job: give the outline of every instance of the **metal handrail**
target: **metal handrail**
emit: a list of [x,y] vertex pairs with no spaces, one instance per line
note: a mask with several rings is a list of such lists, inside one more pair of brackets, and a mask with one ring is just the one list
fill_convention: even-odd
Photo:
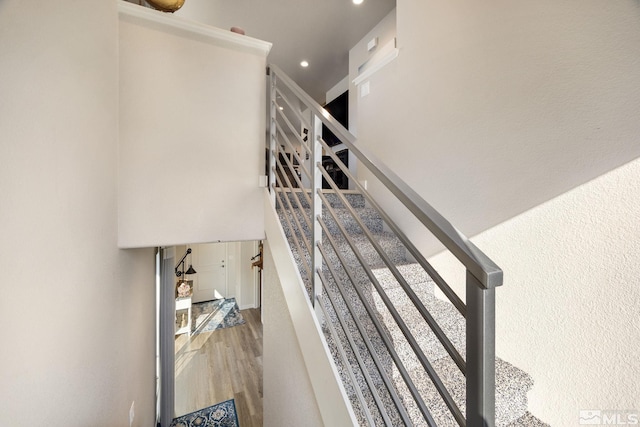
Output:
[[356,138],[335,119],[328,114],[321,106],[275,65],[271,64],[270,69],[316,116],[321,118],[323,124],[341,140],[345,145],[369,170],[378,179],[391,191],[393,195],[409,209],[414,215],[478,280],[482,287],[487,289],[501,286],[503,282],[503,272],[497,265],[470,241],[447,220],[399,177],[367,149],[356,144]]
[[[319,321],[327,316],[329,335],[334,337],[339,354],[345,363],[350,364],[327,312],[326,295],[332,306],[364,375],[356,344],[352,339],[334,300],[332,286],[336,287],[377,368],[404,423],[412,426],[406,409],[382,368],[370,341],[349,301],[352,296],[367,313],[367,321],[372,325],[404,382],[404,386],[415,404],[429,426],[436,425],[431,412],[395,349],[393,341],[365,296],[357,273],[363,272],[393,320],[393,327],[399,330],[455,420],[461,426],[493,426],[495,422],[495,287],[502,285],[502,271],[483,253],[400,178],[364,148],[358,146],[354,137],[276,66],[270,66],[271,89],[269,154],[270,158],[269,180],[274,204],[278,191],[280,206],[289,212],[283,212],[299,257],[307,273],[307,290]],[[466,361],[403,276],[394,263],[346,199],[322,164],[323,148],[352,182],[408,251],[466,320]],[[357,181],[319,134],[321,124],[332,131],[363,166],[381,182],[466,268],[466,302],[465,304],[427,261],[401,229]],[[466,417],[462,412],[398,311],[323,192],[323,179],[335,191],[339,201],[353,219],[377,254],[466,379]],[[311,215],[295,211],[287,192],[294,193],[293,185],[284,167],[293,172],[294,167],[286,154],[281,161],[279,153],[281,142],[282,137],[310,182],[306,188],[295,171],[292,175],[311,211]],[[275,85],[281,81],[310,112],[310,122],[298,111],[292,111],[308,133],[304,140],[284,112],[277,108],[276,97],[278,93],[291,108],[293,103]],[[345,241],[358,262],[358,266],[352,267],[342,254],[325,220],[324,210],[337,226],[339,238]],[[336,264],[347,276],[344,280],[357,295],[349,296],[323,244],[327,243],[337,258]],[[283,121],[306,152],[307,168],[279,122]],[[368,379],[368,386],[386,425],[390,422]],[[372,423],[371,414],[361,392],[356,391],[367,422]],[[298,208],[304,207],[298,194],[293,194]],[[323,272],[327,268],[334,282],[328,282]],[[303,215],[306,228],[302,227],[297,215]],[[349,365],[347,373],[353,383],[353,373]],[[304,244],[304,251],[298,239],[298,234]],[[292,214],[295,226],[288,217]]]

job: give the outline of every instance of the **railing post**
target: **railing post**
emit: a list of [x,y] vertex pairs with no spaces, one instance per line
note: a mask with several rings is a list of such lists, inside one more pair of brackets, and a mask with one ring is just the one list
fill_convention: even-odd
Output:
[[322,229],[318,220],[322,215],[322,202],[318,193],[322,188],[322,174],[317,164],[322,162],[322,147],[319,139],[322,135],[322,123],[319,117],[313,114],[309,138],[312,150],[311,161],[312,167],[311,171],[312,177],[311,189],[312,193],[312,222],[313,228],[312,232],[313,246],[312,260],[313,270],[313,303],[318,319],[323,319],[323,314],[321,308],[316,304],[319,302],[318,297],[322,295],[322,282],[315,270],[322,268],[322,256],[318,246],[322,241]]
[[269,119],[269,151],[267,168],[268,172],[268,184],[272,202],[275,206],[275,201],[276,195],[275,191],[272,187],[276,182],[276,173],[274,169],[276,162],[276,149],[277,145],[276,138],[276,85],[276,76],[274,71],[270,68],[269,73],[269,96],[270,100]]
[[495,423],[495,288],[484,289],[479,281],[467,269],[466,278],[466,297],[467,301],[466,330],[466,362],[467,370],[466,399],[467,427],[493,427]]

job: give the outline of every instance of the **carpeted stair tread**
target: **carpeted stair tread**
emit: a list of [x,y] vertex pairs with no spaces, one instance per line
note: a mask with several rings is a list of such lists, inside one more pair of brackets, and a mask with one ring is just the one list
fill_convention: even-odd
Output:
[[[464,377],[445,351],[442,346],[418,313],[405,312],[402,307],[411,307],[410,303],[404,300],[397,308],[428,358],[454,398],[464,410],[464,398],[465,382]],[[397,351],[432,412],[441,425],[456,425],[450,414],[415,355],[379,298],[373,293],[377,310],[391,337]],[[504,361],[496,359],[496,409],[497,425],[505,425],[521,416],[526,409],[526,393],[532,385],[530,378],[525,373]],[[414,283],[413,288],[427,307],[432,315],[451,339],[464,358],[464,319],[452,305],[433,296],[433,285],[428,283]],[[388,368],[388,374],[395,375],[395,382],[408,393],[401,379],[392,365],[390,357],[385,357],[385,350],[380,339],[373,338],[372,342]],[[401,301],[406,298],[400,295],[405,292],[401,288],[390,289],[389,297],[394,301]],[[416,425],[420,425],[421,416],[415,403],[411,403],[407,406],[414,411]],[[378,335],[373,328],[367,328],[371,337]],[[375,368],[372,363],[367,363],[367,368],[374,372]],[[363,354],[366,348],[361,342],[358,347]],[[355,328],[349,328],[354,337],[358,336]],[[417,268],[406,266],[405,272]],[[329,334],[326,339],[330,342],[334,340]],[[380,380],[376,379],[375,384],[382,385]],[[355,364],[353,356],[350,361]],[[335,343],[330,344],[335,347]]]
[[[277,199],[278,201],[286,204],[286,201],[282,201],[283,194],[286,194],[295,209],[300,207],[305,208],[309,208],[310,206],[303,194],[302,191],[296,191],[292,192],[277,193]],[[358,193],[343,193],[349,204],[355,208],[361,208],[365,207],[365,200],[363,195]],[[331,205],[333,207],[344,207],[344,206],[339,197],[333,191],[323,191],[324,195]],[[307,191],[307,196],[311,197],[311,193]]]
[[528,410],[525,414],[516,420],[508,424],[506,427],[549,427],[549,424],[545,423],[531,414]]
[[[311,233],[308,227],[307,221],[305,221],[304,216],[310,221],[311,213],[311,209],[297,209],[292,213],[287,210],[278,209],[278,213],[282,224],[287,224],[285,217],[297,228],[297,224],[294,219],[294,214],[302,229],[302,233],[298,230],[296,230],[298,234],[303,234],[310,237]],[[359,217],[372,233],[378,233],[383,231],[384,225],[382,220],[378,213],[374,209],[363,207],[355,209]],[[359,224],[353,217],[352,213],[347,208],[335,208],[334,212],[347,232],[351,234],[359,234],[363,232]],[[339,234],[340,232],[335,220],[328,210],[324,207],[322,217],[326,224],[329,231],[332,235]],[[291,230],[286,226],[285,231],[286,237],[291,237]]]
[[[356,283],[351,284],[347,272],[338,264],[338,258],[325,235],[322,243],[339,280],[354,310],[354,314],[367,334],[382,367],[397,388],[415,425],[427,425],[421,414],[361,300],[356,287],[373,309],[375,318],[381,323],[383,332],[392,342],[395,349],[439,425],[457,425],[399,327],[349,245],[325,208],[323,216],[341,255],[354,276]],[[464,413],[465,379],[429,326],[347,209],[342,206],[336,195],[328,193],[327,197],[362,256],[429,361],[433,366]],[[349,201],[402,276],[418,297],[464,359],[466,321],[454,306],[434,295],[434,283],[421,266],[407,259],[407,252],[397,237],[384,231],[384,223],[376,211],[365,207],[364,198],[349,194]],[[364,414],[338,352],[337,344],[326,325],[327,321],[334,325],[358,384],[371,408],[376,425],[384,425],[381,415],[372,403],[373,398],[357,362],[354,352],[349,346],[337,318],[342,319],[351,335],[374,385],[395,426],[403,424],[372,358],[327,266],[323,263],[323,273],[328,283],[327,288],[336,298],[336,307],[331,306],[325,292],[324,300],[329,309],[323,328],[326,339],[361,425],[366,425]],[[527,420],[527,393],[532,385],[530,376],[504,361],[496,359],[496,423],[501,426],[515,426],[518,420]],[[306,248],[299,254],[291,236],[310,236],[310,232],[301,215],[311,215],[308,207],[301,203],[303,207],[290,213],[277,209],[297,264],[309,263],[310,257]],[[298,217],[302,229],[289,230],[285,216],[292,220],[294,215]],[[311,281],[305,268],[301,267],[300,272],[310,296]]]

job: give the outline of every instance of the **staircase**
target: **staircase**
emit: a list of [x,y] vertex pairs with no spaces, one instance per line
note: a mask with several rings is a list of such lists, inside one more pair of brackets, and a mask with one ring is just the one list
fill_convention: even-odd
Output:
[[[324,334],[358,423],[371,426],[478,426],[545,425],[527,413],[526,394],[533,384],[527,374],[495,356],[495,291],[502,283],[502,270],[383,163],[358,143],[356,139],[278,68],[270,65],[270,135],[268,151],[268,167],[271,202],[276,208],[314,312]],[[410,238],[379,203],[393,199],[423,226],[423,231],[431,234],[459,261],[466,274],[466,293],[464,302],[429,263]],[[342,143],[340,150],[348,150],[357,160],[358,170],[365,170],[376,188],[385,188],[385,193],[370,194],[322,138],[322,127],[328,128]],[[326,168],[326,155],[334,162],[330,170],[340,169],[356,191],[340,190]],[[324,181],[332,190],[322,190]]]
[[[371,387],[375,388],[380,395],[378,399],[383,402],[387,418],[393,426],[405,425],[403,418],[385,386],[381,371],[388,377],[391,386],[395,388],[406,410],[411,425],[428,425],[394,365],[392,358],[355,288],[359,287],[362,294],[373,309],[373,314],[391,341],[400,359],[438,426],[457,426],[458,424],[429,379],[383,301],[382,297],[364,272],[354,252],[341,234],[339,223],[350,235],[381,286],[408,327],[462,412],[465,408],[465,378],[378,254],[373,248],[350,212],[343,204],[335,192],[326,192],[325,197],[331,207],[324,207],[323,212],[328,233],[323,236],[323,246],[332,247],[330,239],[339,250],[326,250],[329,263],[337,264],[340,255],[357,279],[356,285],[351,285],[346,270],[334,271],[335,279],[326,262],[322,267],[325,283],[321,299],[325,304],[326,317],[323,323],[323,331],[359,421],[361,425],[386,425],[382,412],[374,404],[363,407],[362,402],[375,402]],[[465,354],[465,320],[452,304],[435,296],[433,281],[420,265],[408,259],[404,245],[391,233],[386,232],[384,222],[374,209],[366,207],[364,197],[360,194],[351,193],[343,195],[363,223],[389,255],[398,270],[464,358]],[[546,425],[527,412],[527,393],[533,383],[525,372],[498,358],[496,362],[496,426],[542,426]],[[296,248],[294,239],[311,238],[311,231],[303,218],[309,217],[311,209],[303,195],[295,192],[280,192],[277,205],[279,215],[291,247]],[[310,262],[308,251],[292,250],[297,261],[310,298],[312,294],[311,281],[304,266]],[[348,300],[380,361],[377,367],[347,307]],[[352,333],[352,339],[360,354],[356,357],[341,327],[349,329]],[[341,297],[338,282],[349,285],[343,289],[347,299]],[[358,366],[357,357],[362,358],[366,373]],[[333,220],[330,210],[337,216],[339,221]],[[358,399],[357,393],[362,393],[365,399]],[[353,362],[347,367],[343,359]]]

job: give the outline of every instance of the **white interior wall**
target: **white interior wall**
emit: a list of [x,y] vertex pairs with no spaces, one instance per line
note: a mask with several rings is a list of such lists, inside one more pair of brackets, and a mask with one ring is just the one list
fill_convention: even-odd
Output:
[[155,425],[154,253],[152,249],[124,250],[117,249],[117,212],[118,68],[116,1],[85,1],[31,2],[8,0],[0,2],[0,61],[3,70],[0,82],[0,159],[0,189],[3,199],[0,209],[0,262],[3,273],[0,321],[3,325],[0,359],[0,426],[44,425],[53,426],[129,426],[129,410],[135,400],[135,427]]
[[[640,395],[632,379],[638,377],[638,360],[628,345],[638,339],[637,282],[638,229],[628,219],[637,217],[636,162],[602,178],[598,177],[640,156],[640,123],[635,116],[640,107],[640,63],[636,60],[640,37],[640,7],[636,1],[612,1],[603,6],[600,1],[472,2],[464,0],[418,2],[397,0],[398,58],[370,78],[370,95],[358,99],[357,128],[360,143],[368,146],[466,235],[482,233],[475,242],[505,270],[505,286],[498,290],[498,355],[529,372],[535,383],[530,395],[532,412],[553,425],[577,425],[580,409],[634,409]],[[424,252],[431,255],[439,248],[426,238],[420,242]],[[416,235],[414,223],[401,216],[402,225],[409,234]],[[449,273],[449,263],[438,262]],[[360,179],[372,179],[360,170]],[[596,178],[584,188],[571,190]]]
[[[349,101],[349,124],[348,128],[351,133],[358,136],[358,106],[360,95],[359,87],[355,85],[354,80],[359,74],[359,70],[374,61],[383,49],[393,42],[396,35],[396,10],[394,9],[363,37],[361,41],[351,48],[349,52],[349,74],[348,79]],[[362,174],[363,178],[359,180],[366,186],[366,172],[360,172],[358,169],[358,160],[350,151],[349,156],[349,169],[354,175],[359,176]],[[377,46],[370,50],[368,48],[368,43],[373,39],[377,39]],[[349,186],[350,189],[356,189],[354,184],[350,179]],[[364,83],[370,85],[369,81]]]
[[[264,174],[265,77],[266,57],[270,44],[200,24],[186,23],[195,27],[195,31],[164,25],[123,13],[120,23],[120,135],[119,242],[122,247],[165,245],[218,241],[255,240],[264,238],[261,193],[259,176]],[[182,25],[185,21],[179,17],[123,3],[128,6]]]
[[[370,95],[358,99],[357,128],[360,143],[368,146],[437,209],[466,234],[473,235],[640,156],[640,147],[635,136],[640,132],[640,124],[634,113],[640,106],[640,63],[634,59],[640,39],[640,30],[637,3],[621,0],[609,2],[606,8],[598,0],[554,2],[497,1],[474,3],[467,0],[416,2],[399,0],[397,6],[398,58],[370,78]],[[421,245],[427,253],[436,249],[428,240]],[[362,179],[372,179],[360,171]]]
[[[353,80],[359,75],[359,69],[364,66],[370,61],[386,46],[393,41],[396,36],[396,11],[394,8],[385,18],[363,37],[361,41],[351,48],[349,52],[349,76],[348,80],[349,100],[349,128],[350,132],[357,136],[358,134],[358,104],[360,96],[358,89]],[[377,39],[377,46],[369,51],[368,44],[373,38]]]
[[264,426],[304,425],[309,426],[323,426],[322,419],[313,392],[304,362],[286,306],[285,298],[280,287],[277,283],[279,279],[275,271],[274,262],[267,245],[265,245],[265,287],[263,311],[263,347],[264,371],[263,375],[264,393]]
[[[488,252],[497,264],[505,267],[505,285],[496,291],[497,334],[497,354],[533,376],[534,385],[528,396],[530,410],[554,426],[578,425],[580,410],[631,410],[638,415],[640,398],[640,353],[636,350],[640,339],[640,250],[637,220],[640,216],[640,160],[636,160],[490,229],[473,238],[474,243]],[[464,294],[464,272],[449,254],[440,254],[431,260],[447,281],[455,285],[458,292]]]

